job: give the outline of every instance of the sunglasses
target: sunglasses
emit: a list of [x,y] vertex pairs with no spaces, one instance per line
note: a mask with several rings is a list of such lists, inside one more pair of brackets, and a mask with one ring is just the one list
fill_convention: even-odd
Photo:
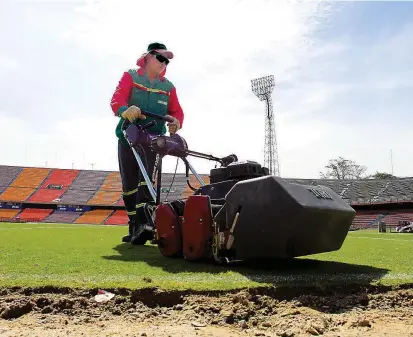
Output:
[[157,60],[161,63],[165,63],[167,66],[169,63],[169,59],[165,57],[157,52],[153,51],[154,52],[150,52],[150,54],[155,55]]

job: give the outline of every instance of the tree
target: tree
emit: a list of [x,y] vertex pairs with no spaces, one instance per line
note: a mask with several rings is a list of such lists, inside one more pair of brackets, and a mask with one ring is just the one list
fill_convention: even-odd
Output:
[[370,178],[375,179],[397,179],[397,177],[389,173],[375,171],[377,172],[375,174],[370,176]]
[[321,179],[358,179],[365,178],[366,167],[358,164],[351,160],[345,159],[340,157],[338,158],[329,160],[329,164],[324,167],[327,169],[325,173],[320,172]]

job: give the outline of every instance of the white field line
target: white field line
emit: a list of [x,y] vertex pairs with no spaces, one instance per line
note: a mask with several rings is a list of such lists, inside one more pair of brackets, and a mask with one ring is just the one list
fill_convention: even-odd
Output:
[[364,236],[349,236],[349,238],[352,237],[350,238],[367,239],[378,240],[389,241],[412,242],[413,244],[413,238],[409,240],[410,239],[405,240],[401,239],[385,238],[379,238]]

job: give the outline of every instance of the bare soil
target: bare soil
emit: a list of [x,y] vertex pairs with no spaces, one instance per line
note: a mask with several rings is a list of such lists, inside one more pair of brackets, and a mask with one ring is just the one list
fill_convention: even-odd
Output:
[[0,336],[154,336],[158,337],[175,336],[216,336],[220,337],[245,336],[335,336],[413,336],[413,285],[395,288],[359,287],[347,287],[331,289],[251,289],[233,292],[167,292],[155,288],[135,291],[123,289],[106,289],[116,295],[109,302],[97,303],[94,298],[98,290],[73,290],[69,288],[0,288]]

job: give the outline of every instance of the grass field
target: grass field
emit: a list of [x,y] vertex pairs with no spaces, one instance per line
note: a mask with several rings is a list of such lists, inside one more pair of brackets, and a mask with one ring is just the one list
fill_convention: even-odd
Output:
[[119,238],[126,233],[126,228],[113,226],[45,224],[24,224],[0,223],[0,286],[41,286],[94,287],[109,288],[116,287],[137,288],[158,286],[167,289],[186,289],[207,290],[230,289],[271,285],[306,286],[316,285],[347,284],[353,283],[395,285],[413,282],[413,234],[380,234],[375,231],[364,231],[350,232],[342,248],[336,252],[315,255],[287,262],[277,261],[268,261],[259,265],[225,267],[209,264],[189,262],[181,259],[170,259],[163,257],[155,246],[149,245],[139,247],[121,243]]

